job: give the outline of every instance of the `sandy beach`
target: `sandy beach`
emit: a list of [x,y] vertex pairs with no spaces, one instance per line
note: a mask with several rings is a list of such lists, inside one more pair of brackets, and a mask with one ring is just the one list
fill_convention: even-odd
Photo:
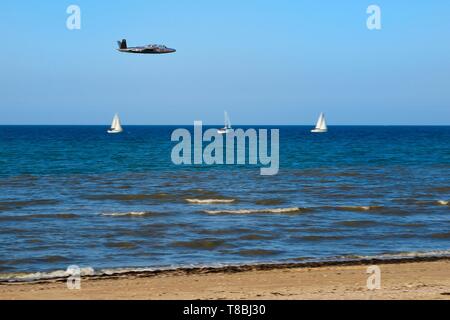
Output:
[[114,277],[82,278],[80,290],[68,290],[65,281],[48,281],[33,283],[0,284],[0,299],[266,299],[414,299],[450,299],[450,259],[439,259],[435,261],[409,261],[377,263],[381,271],[381,289],[367,290],[367,279],[370,275],[366,273],[369,263],[355,263],[336,265],[310,265],[302,266],[284,265],[232,267],[166,271],[146,274],[127,274]]

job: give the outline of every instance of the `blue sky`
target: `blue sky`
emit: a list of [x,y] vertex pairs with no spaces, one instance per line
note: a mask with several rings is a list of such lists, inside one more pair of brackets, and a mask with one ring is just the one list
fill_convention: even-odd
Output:
[[[150,1],[14,1],[2,1],[0,25],[3,45],[0,52],[1,124],[109,124],[114,113],[119,112],[124,124],[191,124],[195,120],[203,120],[207,125],[223,123],[223,109],[227,110],[234,124],[314,124],[320,111],[325,111],[329,124],[450,124],[450,2],[446,0],[423,1],[337,0],[295,0],[265,1],[261,0],[193,1],[154,0]],[[174,55],[133,55],[116,52],[116,41],[126,37],[130,46],[152,43],[163,44],[178,49]],[[380,5],[382,12],[382,31],[369,31],[366,27],[366,8],[371,4]],[[70,31],[66,28],[67,8],[72,3],[81,7],[81,30]]]

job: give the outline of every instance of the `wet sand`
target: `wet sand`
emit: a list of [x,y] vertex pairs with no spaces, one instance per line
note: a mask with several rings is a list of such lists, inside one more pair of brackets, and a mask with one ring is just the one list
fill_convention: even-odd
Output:
[[[82,278],[80,290],[68,290],[65,280],[30,283],[0,284],[0,299],[258,299],[407,299],[450,299],[450,258],[444,259],[411,259],[407,261],[373,261],[345,263],[297,265],[293,264],[214,268],[200,268],[135,274],[131,273],[113,277]],[[381,288],[374,290],[367,289],[367,267],[373,264],[379,265],[381,272]]]

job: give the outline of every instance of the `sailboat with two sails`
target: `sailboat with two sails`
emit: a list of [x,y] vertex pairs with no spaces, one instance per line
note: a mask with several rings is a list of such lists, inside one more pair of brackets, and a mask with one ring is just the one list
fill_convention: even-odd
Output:
[[113,119],[111,126],[111,128],[106,131],[111,134],[119,133],[123,132],[123,129],[121,125],[120,119],[117,113],[116,113]]
[[322,112],[319,117],[317,122],[315,128],[310,131],[313,133],[324,133],[328,131],[326,122],[324,113]]

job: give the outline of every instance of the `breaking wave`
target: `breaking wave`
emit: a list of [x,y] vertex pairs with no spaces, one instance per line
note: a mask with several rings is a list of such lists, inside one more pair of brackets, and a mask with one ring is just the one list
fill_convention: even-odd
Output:
[[150,216],[154,214],[153,212],[145,211],[135,211],[131,212],[119,212],[105,213],[101,213],[102,216],[114,216],[118,217],[135,216]]
[[[24,273],[10,273],[0,274],[0,282],[29,282],[41,280],[50,280],[62,278],[66,278],[72,275],[72,273],[65,270],[55,270],[57,271],[46,272]],[[95,275],[94,269],[90,267],[80,268],[80,276],[90,276]]]
[[197,204],[214,204],[227,203],[231,203],[235,202],[235,199],[185,199],[188,203]]

